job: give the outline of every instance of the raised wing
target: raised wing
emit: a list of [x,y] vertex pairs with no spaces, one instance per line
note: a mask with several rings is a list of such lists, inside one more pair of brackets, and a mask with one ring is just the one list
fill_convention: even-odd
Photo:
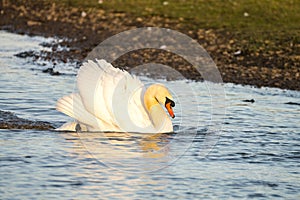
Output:
[[136,77],[131,76],[128,72],[115,68],[104,60],[96,60],[96,62],[90,61],[83,64],[78,73],[77,83],[81,99],[86,110],[90,113],[116,129],[118,128],[122,131],[129,131],[144,132],[142,129],[152,124],[143,106],[141,97],[144,86]]

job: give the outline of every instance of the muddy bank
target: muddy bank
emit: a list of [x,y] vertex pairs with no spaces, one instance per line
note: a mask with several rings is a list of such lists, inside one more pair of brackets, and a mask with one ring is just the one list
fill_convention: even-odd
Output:
[[[147,16],[137,17],[128,13],[112,12],[97,8],[76,8],[46,1],[36,1],[30,0],[25,5],[24,1],[1,1],[1,16],[0,27],[1,29],[23,34],[47,36],[65,38],[57,44],[43,44],[48,45],[52,48],[53,52],[29,52],[27,57],[41,58],[57,62],[64,62],[75,61],[78,67],[82,61],[90,51],[102,41],[115,34],[123,31],[145,26],[164,27],[179,31],[188,35],[199,42],[209,53],[218,67],[224,82],[228,82],[254,85],[259,87],[263,86],[276,87],[295,90],[300,90],[300,69],[299,44],[292,42],[295,40],[285,41],[279,39],[278,43],[274,44],[267,40],[263,41],[257,41],[260,46],[256,49],[248,48],[251,41],[246,39],[239,39],[239,35],[225,30],[205,29],[201,29],[201,25],[196,29],[189,25],[193,23],[178,19],[173,19],[157,16]],[[156,62],[164,64],[173,67],[183,74],[185,77],[196,80],[201,80],[200,76],[186,61],[175,55],[161,51],[149,50],[144,50],[124,55],[113,64],[121,68],[132,67],[145,63]],[[68,50],[60,51],[58,45],[68,47]]]
[[50,123],[41,121],[34,121],[26,119],[21,118],[15,115],[14,113],[0,110],[0,129],[26,129],[45,130],[52,130],[55,128]]

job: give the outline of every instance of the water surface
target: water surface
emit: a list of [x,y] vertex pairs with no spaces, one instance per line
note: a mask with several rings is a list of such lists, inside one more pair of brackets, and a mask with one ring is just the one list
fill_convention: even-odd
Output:
[[[299,92],[272,88],[257,88],[228,84],[222,86],[226,96],[219,90],[213,91],[209,88],[220,88],[220,85],[187,81],[173,81],[155,80],[166,85],[176,93],[177,104],[175,110],[177,115],[174,122],[176,132],[172,134],[150,135],[146,137],[136,134],[86,133],[76,133],[30,130],[0,130],[0,199],[153,199],[220,199],[227,198],[298,199],[300,188],[299,160],[300,156],[300,120]],[[54,69],[65,74],[60,76],[53,76],[42,72],[45,68],[53,67],[53,63],[39,60],[33,62],[31,58],[22,59],[12,55],[29,50],[37,51],[46,48],[38,45],[43,42],[50,42],[54,40],[37,37],[32,37],[0,32],[0,81],[1,85],[0,98],[0,110],[12,112],[25,119],[47,121],[56,127],[70,119],[55,110],[55,102],[61,97],[74,91],[76,70],[73,63],[58,63]],[[152,79],[141,77],[145,83],[152,83]],[[255,99],[253,103],[244,101]],[[289,102],[296,104],[285,104]]]

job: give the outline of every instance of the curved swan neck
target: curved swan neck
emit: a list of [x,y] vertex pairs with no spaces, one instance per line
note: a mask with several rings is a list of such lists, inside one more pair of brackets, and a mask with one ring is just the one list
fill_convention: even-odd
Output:
[[157,131],[161,131],[165,126],[167,121],[165,120],[170,120],[163,108],[159,104],[155,104],[157,105],[154,105],[150,108],[149,115],[153,124],[154,127]]
[[144,104],[149,114],[150,112],[151,107],[155,105],[159,105],[159,103],[157,99],[155,98],[157,91],[156,87],[154,86],[156,85],[152,85],[145,91],[144,96]]
[[158,99],[159,95],[163,92],[163,96],[165,96],[164,91],[165,90],[166,90],[164,86],[157,84],[153,84],[155,85],[152,85],[145,91],[144,96],[144,104],[147,111],[155,129],[158,131],[160,131],[164,130],[167,125],[172,124],[169,118]]

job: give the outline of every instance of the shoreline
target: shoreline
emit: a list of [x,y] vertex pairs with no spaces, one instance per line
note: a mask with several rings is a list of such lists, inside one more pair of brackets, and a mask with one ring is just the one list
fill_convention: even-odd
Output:
[[[287,50],[285,46],[280,46],[278,51],[264,51],[259,49],[255,51],[246,48],[249,41],[239,41],[236,35],[226,30],[208,29],[191,29],[184,21],[156,16],[146,17],[137,17],[128,13],[107,11],[99,8],[95,9],[78,8],[59,5],[58,4],[45,1],[33,1],[29,0],[24,6],[21,2],[15,4],[2,1],[0,8],[1,12],[1,16],[0,29],[15,33],[49,37],[53,37],[66,38],[57,44],[45,44],[51,46],[53,52],[42,59],[56,60],[60,62],[76,61],[79,64],[94,47],[107,38],[123,31],[143,27],[152,26],[156,27],[167,28],[181,32],[196,40],[204,48],[205,48],[215,62],[225,83],[235,83],[245,85],[252,85],[258,87],[273,87],[300,91],[300,57],[297,55],[298,43]],[[186,77],[193,80],[202,80],[198,73],[181,58],[178,56],[151,50],[143,50],[132,54],[123,56],[112,64],[118,67],[127,69],[126,66],[134,67],[140,64],[155,62],[167,65],[173,67]],[[58,51],[57,45],[68,47],[69,51]],[[42,55],[34,55],[38,57]],[[29,54],[26,56],[33,56]]]

